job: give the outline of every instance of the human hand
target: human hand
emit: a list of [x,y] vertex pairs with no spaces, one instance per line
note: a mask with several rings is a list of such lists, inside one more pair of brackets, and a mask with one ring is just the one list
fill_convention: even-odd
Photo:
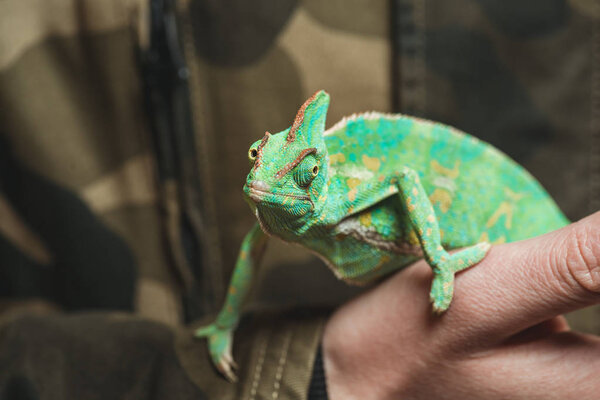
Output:
[[600,397],[600,337],[571,332],[562,314],[600,302],[600,212],[560,230],[530,240],[494,246],[481,263],[457,275],[454,299],[448,311],[440,316],[432,315],[428,297],[432,274],[429,266],[422,260],[338,309],[327,323],[323,338],[323,356],[329,394],[331,400],[348,399],[594,399]]

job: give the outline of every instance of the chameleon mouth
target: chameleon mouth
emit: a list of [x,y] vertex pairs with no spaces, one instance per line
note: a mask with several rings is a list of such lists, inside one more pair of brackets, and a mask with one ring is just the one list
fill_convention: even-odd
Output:
[[300,200],[305,200],[309,201],[310,197],[307,195],[282,194],[265,191],[260,190],[252,188],[248,188],[248,194],[251,199],[257,202],[263,200],[267,196],[277,196],[281,197],[292,198]]
[[274,193],[269,191],[258,189],[252,186],[247,186],[247,191],[246,189],[247,194],[254,202],[258,203],[264,200],[268,196],[276,196],[286,198],[293,198],[293,199],[309,201],[312,199],[307,195],[302,195],[286,194]]
[[269,194],[269,192],[264,191],[256,189],[249,187],[247,191],[247,193],[251,200],[252,200],[257,203],[263,200],[263,198]]

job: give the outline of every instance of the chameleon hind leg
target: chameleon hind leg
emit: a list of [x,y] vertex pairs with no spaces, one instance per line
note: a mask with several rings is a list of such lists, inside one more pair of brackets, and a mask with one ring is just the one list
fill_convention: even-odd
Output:
[[430,295],[430,300],[433,305],[433,310],[438,313],[444,312],[450,305],[453,295],[455,273],[467,268],[479,262],[486,254],[490,247],[490,243],[483,242],[447,256],[447,260],[440,263],[435,266],[432,266],[434,273]]
[[434,311],[438,313],[444,312],[450,305],[453,296],[454,274],[479,262],[487,253],[490,247],[490,243],[482,242],[452,254],[448,253],[442,246],[439,225],[430,201],[415,171],[405,167],[401,172],[397,174],[395,182],[403,201],[403,206],[406,211],[423,250],[426,260],[431,267],[434,274],[430,295]]

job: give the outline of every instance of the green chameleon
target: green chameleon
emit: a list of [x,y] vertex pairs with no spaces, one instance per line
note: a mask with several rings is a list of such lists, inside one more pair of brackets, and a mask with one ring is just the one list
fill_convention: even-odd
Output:
[[[290,128],[275,134],[267,133],[250,147],[248,156],[252,166],[242,190],[259,221],[243,240],[225,303],[215,322],[196,331],[196,337],[207,337],[211,358],[219,370],[230,380],[235,380],[235,364],[231,356],[232,335],[238,321],[242,302],[251,285],[255,267],[269,235],[302,245],[322,258],[337,277],[351,284],[366,284],[425,257],[434,272],[430,296],[434,311],[440,313],[449,307],[453,294],[454,274],[479,262],[490,248],[490,244],[529,238],[564,226],[568,221],[537,181],[520,166],[493,147],[473,137],[445,125],[397,114],[366,113],[347,117],[325,131],[325,121],[329,103],[329,94],[319,90],[301,106]],[[450,255],[446,250],[464,248]]]

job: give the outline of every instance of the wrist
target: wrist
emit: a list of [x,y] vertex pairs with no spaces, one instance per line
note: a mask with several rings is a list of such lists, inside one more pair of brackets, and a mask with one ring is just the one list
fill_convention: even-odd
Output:
[[385,359],[382,360],[381,355],[375,354],[369,351],[369,344],[360,340],[352,341],[352,333],[339,330],[330,320],[325,329],[323,337],[321,353],[328,396],[329,400],[379,399],[397,399],[400,380],[395,375],[400,371],[385,367]]

